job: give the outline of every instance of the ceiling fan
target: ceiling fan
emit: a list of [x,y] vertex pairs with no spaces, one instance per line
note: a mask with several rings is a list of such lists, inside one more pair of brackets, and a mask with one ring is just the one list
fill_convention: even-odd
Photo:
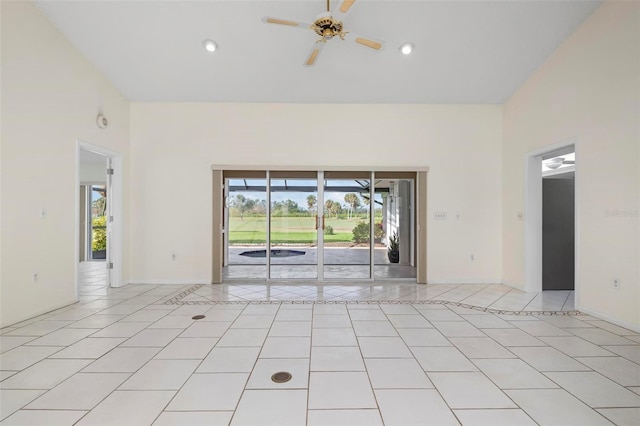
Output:
[[338,5],[333,11],[330,11],[330,0],[327,0],[327,11],[320,14],[312,24],[270,17],[266,17],[262,18],[262,22],[272,24],[288,26],[296,28],[312,30],[321,37],[312,47],[304,62],[303,66],[313,66],[316,62],[320,54],[326,43],[334,37],[338,37],[342,40],[351,41],[379,52],[384,46],[384,42],[374,39],[361,36],[348,31],[344,31],[342,20],[347,16],[356,0],[341,0]]

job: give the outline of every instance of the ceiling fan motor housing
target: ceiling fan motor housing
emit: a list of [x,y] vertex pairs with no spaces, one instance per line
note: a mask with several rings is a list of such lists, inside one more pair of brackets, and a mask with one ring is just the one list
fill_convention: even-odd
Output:
[[341,21],[336,20],[330,16],[321,16],[313,24],[315,32],[326,40],[329,40],[335,36],[343,37],[343,25]]

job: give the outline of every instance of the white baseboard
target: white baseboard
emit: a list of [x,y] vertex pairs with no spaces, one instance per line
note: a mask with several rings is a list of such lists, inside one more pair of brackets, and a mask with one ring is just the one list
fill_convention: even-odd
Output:
[[519,284],[514,283],[510,282],[502,282],[502,286],[503,285],[519,290],[524,291],[524,287],[521,283]]
[[594,310],[580,306],[576,306],[576,310],[589,315],[603,320],[638,333],[640,333],[640,325],[631,323],[615,318],[606,315]]
[[25,322],[32,320],[32,319],[40,316],[49,314],[53,312],[79,303],[77,297],[75,298],[63,303],[54,305],[46,308],[35,311],[37,313],[31,313],[26,317],[21,317],[22,319],[18,320],[8,324],[0,324],[0,328],[10,327]]
[[500,279],[492,280],[473,280],[463,279],[457,280],[453,279],[443,279],[439,280],[437,279],[433,280],[429,279],[427,284],[451,284],[470,285],[474,284],[478,285],[502,284]]
[[194,279],[192,280],[129,280],[127,284],[148,284],[169,285],[189,285],[206,284],[210,284],[210,279]]

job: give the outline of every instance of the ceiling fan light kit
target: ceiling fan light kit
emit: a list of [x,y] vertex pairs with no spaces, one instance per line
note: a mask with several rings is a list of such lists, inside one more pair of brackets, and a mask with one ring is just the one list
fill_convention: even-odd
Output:
[[341,0],[338,5],[332,12],[330,9],[330,2],[327,0],[327,11],[320,14],[312,24],[307,24],[290,20],[270,17],[266,17],[262,18],[262,22],[269,24],[273,24],[312,30],[320,37],[313,45],[303,64],[305,66],[313,66],[316,62],[325,44],[330,40],[337,37],[342,40],[347,40],[379,52],[384,46],[384,42],[370,38],[354,34],[344,30],[343,20],[351,9],[356,0]]

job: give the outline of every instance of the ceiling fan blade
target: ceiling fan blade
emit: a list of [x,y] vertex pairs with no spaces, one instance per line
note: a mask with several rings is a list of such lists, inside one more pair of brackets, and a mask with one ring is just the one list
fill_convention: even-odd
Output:
[[370,48],[374,50],[379,51],[383,49],[385,44],[383,41],[376,39],[349,32],[345,37],[345,39],[356,44]]
[[332,12],[332,16],[337,20],[342,21],[350,12],[356,0],[340,0],[337,5]]
[[315,42],[312,48],[307,56],[303,65],[307,67],[315,65],[316,62],[326,43],[325,41],[321,39]]
[[310,29],[311,24],[294,21],[271,17],[263,17],[262,20],[263,23],[273,24],[286,26],[304,29]]

